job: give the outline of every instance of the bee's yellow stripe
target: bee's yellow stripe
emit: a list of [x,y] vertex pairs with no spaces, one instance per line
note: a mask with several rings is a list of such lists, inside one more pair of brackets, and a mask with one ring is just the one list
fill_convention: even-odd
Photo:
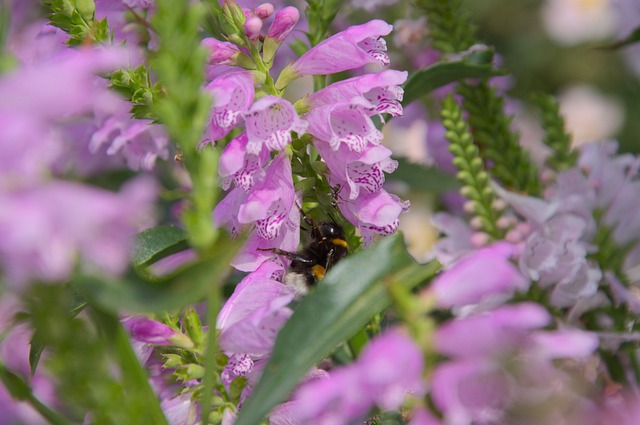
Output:
[[336,238],[330,240],[333,245],[344,247],[342,248],[348,249],[348,245],[346,241],[342,239]]
[[311,266],[311,272],[315,278],[319,280],[323,278],[325,274],[326,271],[324,267],[318,264]]

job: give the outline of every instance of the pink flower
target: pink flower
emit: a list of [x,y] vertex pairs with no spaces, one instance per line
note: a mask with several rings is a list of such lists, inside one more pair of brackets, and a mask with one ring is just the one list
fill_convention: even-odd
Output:
[[525,291],[530,283],[519,273],[517,269],[508,259],[514,254],[514,246],[501,242],[477,251],[463,257],[450,268],[442,273],[432,284],[428,290],[433,293],[439,306],[446,307],[458,307],[478,303],[490,297],[507,297],[518,291]]
[[385,66],[389,64],[389,58],[386,53],[386,43],[379,37],[387,35],[391,32],[392,26],[381,20],[373,20],[364,24],[353,26],[325,40],[312,48],[289,67],[296,76],[311,75],[320,75],[331,74],[360,67],[369,63],[375,63]]
[[155,197],[156,187],[152,179],[140,178],[125,185],[118,194],[69,182],[58,181],[12,193],[0,192],[0,263],[10,285],[19,288],[31,280],[38,280],[58,282],[68,279],[76,264],[77,257],[82,256],[85,270],[116,275],[124,271],[129,263],[129,255],[133,235],[145,224],[149,224],[152,203]]
[[265,148],[261,149],[258,154],[251,154],[247,152],[247,146],[248,140],[246,132],[243,133],[229,142],[220,156],[219,174],[222,179],[222,189],[227,190],[230,186],[231,181],[235,182],[235,186],[242,189],[246,192],[250,190],[256,182],[261,181],[264,177],[265,173],[263,167],[265,163],[269,160],[269,150]]
[[407,394],[422,395],[426,389],[422,380],[423,362],[423,355],[414,342],[398,330],[391,330],[377,337],[364,349],[360,358],[352,365],[334,369],[327,378],[313,380],[300,386],[294,395],[293,414],[299,423],[330,424],[334,425],[351,423],[364,416],[376,404],[385,409],[396,409],[400,407]]
[[236,72],[232,72],[217,78],[207,85],[205,89],[210,92],[214,99],[214,103],[212,109],[210,125],[205,134],[200,144],[200,147],[226,136],[236,125],[244,113],[248,110],[252,103],[254,98],[254,87],[252,78],[249,72],[243,70]]
[[403,97],[403,89],[399,86],[406,81],[408,75],[407,71],[385,70],[378,73],[371,73],[337,82],[309,96],[308,101],[312,108],[344,102],[355,102],[365,104],[372,115],[386,113],[396,116],[402,115],[402,107],[400,103]]
[[244,114],[248,141],[247,148],[247,152],[256,155],[262,150],[262,145],[266,146],[268,150],[282,150],[292,141],[291,131],[302,134],[307,128],[307,122],[299,118],[297,113],[291,103],[281,98],[274,96],[267,96],[260,99],[253,104],[248,112]]
[[286,306],[294,297],[293,290],[276,279],[281,277],[284,272],[282,266],[270,261],[266,261],[253,272],[246,276],[236,287],[233,294],[227,301],[219,313],[216,327],[220,330],[220,345],[225,352],[233,354],[249,354],[254,359],[268,355],[272,347],[277,332],[292,313]]
[[356,152],[361,152],[369,145],[378,145],[382,139],[382,134],[375,126],[370,117],[386,113],[397,116],[402,114],[402,107],[399,102],[402,98],[403,92],[399,85],[406,81],[407,73],[393,70],[389,70],[374,74],[369,74],[335,83],[309,96],[307,101],[311,109],[305,117],[309,122],[309,132],[317,138],[328,143],[336,152],[343,143]]
[[353,201],[347,201],[339,200],[338,204],[346,219],[355,225],[362,235],[364,247],[370,245],[373,241],[374,235],[380,235],[385,236],[393,234],[397,230],[399,223],[399,215],[404,212],[408,211],[410,205],[409,201],[403,201],[395,195],[387,193],[384,189],[374,193],[367,193],[361,194],[358,198]]
[[363,108],[344,103],[333,104],[315,108],[305,117],[309,122],[309,133],[321,140],[326,141],[333,150],[337,151],[342,144],[346,145],[350,149],[359,153],[363,151],[369,146],[376,146],[380,144],[383,138],[382,132],[377,129]]
[[263,179],[257,183],[247,192],[239,188],[231,190],[227,195],[216,207],[214,211],[214,220],[219,225],[226,225],[233,235],[238,235],[241,226],[254,225],[255,229],[249,237],[247,242],[232,264],[240,270],[247,271],[255,270],[262,262],[274,255],[265,249],[276,247],[288,251],[296,251],[299,241],[299,213],[294,206],[295,194],[291,173],[291,164],[286,154],[280,154],[268,165]]
[[316,139],[315,146],[327,164],[331,172],[331,184],[344,186],[348,191],[340,191],[340,198],[347,200],[354,200],[362,193],[374,193],[381,190],[385,181],[384,172],[391,173],[397,168],[397,161],[390,158],[392,151],[381,145],[368,147],[361,152],[353,151],[343,144],[335,151],[326,143]]

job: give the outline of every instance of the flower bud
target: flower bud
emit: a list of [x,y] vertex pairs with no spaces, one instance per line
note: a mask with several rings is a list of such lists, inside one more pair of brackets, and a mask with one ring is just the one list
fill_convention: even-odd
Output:
[[254,14],[261,19],[265,19],[269,17],[273,14],[275,9],[274,8],[273,4],[269,3],[265,3],[258,5],[254,10]]
[[209,54],[208,57],[208,63],[214,65],[225,65],[234,64],[236,58],[240,52],[237,46],[231,43],[218,40],[214,38],[206,38],[201,41],[201,43],[207,50]]
[[263,56],[265,63],[271,64],[278,48],[290,33],[298,22],[300,15],[299,11],[295,7],[289,6],[280,10],[276,15],[273,22],[268,30],[266,38],[263,47]]
[[134,316],[126,319],[122,322],[124,327],[130,334],[133,339],[140,342],[157,345],[172,346],[176,346],[186,348],[192,348],[194,343],[186,336],[167,326],[161,323],[144,316]]
[[243,27],[248,38],[252,41],[257,40],[260,34],[262,27],[262,21],[258,16],[253,16],[247,20],[243,25]]
[[281,44],[293,29],[299,20],[300,14],[297,8],[289,6],[282,9],[276,13],[274,20],[267,33],[267,37],[275,39],[278,44]]

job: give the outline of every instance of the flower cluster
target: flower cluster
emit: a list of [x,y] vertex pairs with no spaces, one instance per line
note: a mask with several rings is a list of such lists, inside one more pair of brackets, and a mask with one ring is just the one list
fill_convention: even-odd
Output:
[[[227,42],[209,38],[202,42],[209,52],[207,74],[211,80],[205,88],[214,98],[209,124],[200,144],[200,149],[207,149],[209,144],[226,144],[220,156],[219,174],[222,188],[229,191],[215,208],[213,216],[216,224],[226,226],[235,237],[244,229],[250,229],[247,241],[232,263],[238,270],[251,272],[237,287],[219,314],[217,327],[221,330],[220,345],[229,360],[222,373],[221,380],[228,388],[235,378],[244,377],[249,381],[240,398],[240,404],[249,393],[270,353],[276,332],[292,313],[287,306],[294,296],[293,290],[282,283],[285,265],[281,260],[274,260],[273,251],[296,252],[300,241],[300,193],[296,193],[295,184],[302,176],[292,176],[291,145],[294,141],[308,140],[329,169],[328,186],[341,188],[336,202],[345,218],[357,227],[366,244],[372,243],[374,235],[388,235],[397,230],[399,213],[407,210],[409,204],[383,190],[384,173],[393,172],[398,164],[390,158],[391,151],[381,145],[382,135],[371,118],[402,115],[402,84],[407,78],[407,72],[386,70],[339,81],[303,98],[294,105],[281,96],[288,83],[302,76],[332,74],[360,67],[368,63],[389,64],[385,43],[381,36],[389,34],[391,26],[378,20],[351,27],[321,42],[283,70],[274,86],[270,85],[269,68],[277,49],[298,22],[299,13],[294,7],[286,7],[276,12],[264,5],[238,13],[232,3],[225,3],[226,12],[240,31]],[[263,21],[273,14],[273,22],[264,36],[259,37]],[[283,407],[273,413],[272,419],[290,411]],[[262,56],[256,54],[261,39]]]
[[[32,280],[61,282],[67,280],[81,257],[83,270],[116,275],[122,273],[130,262],[128,252],[133,234],[142,226],[151,224],[151,207],[157,187],[151,178],[140,177],[129,183],[118,194],[63,179],[75,172],[84,175],[118,165],[106,155],[118,155],[134,169],[151,168],[157,155],[166,155],[167,139],[146,123],[129,120],[127,103],[108,90],[106,81],[96,75],[101,72],[107,72],[126,64],[126,52],[113,49],[66,49],[62,43],[64,32],[39,21],[30,23],[25,33],[15,44],[16,56],[25,58],[13,72],[4,75],[0,81],[0,162],[0,263],[9,285],[19,289]],[[90,151],[97,152],[105,142],[111,145],[105,153],[101,151],[100,160],[91,157]]]

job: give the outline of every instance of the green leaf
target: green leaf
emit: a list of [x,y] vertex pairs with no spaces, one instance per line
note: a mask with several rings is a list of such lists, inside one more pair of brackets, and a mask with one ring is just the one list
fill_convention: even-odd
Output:
[[[41,333],[36,329],[30,341],[29,360],[31,377],[34,375],[40,360],[42,353],[46,347],[46,345],[43,341]],[[66,288],[70,291],[69,293],[71,302],[69,306],[69,317],[71,318],[76,317],[87,305],[87,300],[71,288]]]
[[404,86],[405,95],[402,103],[405,107],[412,102],[438,88],[454,82],[470,78],[477,78],[481,79],[499,75],[506,75],[505,71],[493,68],[491,63],[477,63],[482,56],[481,55],[471,56],[468,57],[475,60],[466,60],[450,62],[439,62],[435,64],[417,71],[411,74]]
[[216,284],[221,285],[229,271],[229,264],[234,257],[240,245],[239,241],[232,242],[227,236],[220,238],[216,246],[209,255],[183,267],[170,275],[150,282],[132,273],[122,280],[110,279],[94,276],[83,276],[71,282],[75,288],[83,293],[96,304],[111,312],[118,312],[122,311],[152,313],[181,308],[188,304],[201,300],[206,293],[209,286]]
[[454,175],[449,174],[434,167],[430,167],[410,162],[405,158],[396,158],[399,163],[399,167],[393,173],[386,176],[389,181],[400,181],[408,184],[411,189],[416,190],[438,193],[448,191],[457,190],[461,187]]
[[170,255],[184,250],[188,248],[186,232],[178,227],[169,225],[164,225],[151,228],[143,231],[136,235],[132,256],[132,263],[136,266],[146,266]]
[[354,336],[377,313],[388,307],[392,303],[387,291],[387,285],[402,285],[410,289],[434,275],[438,268],[435,264],[417,265],[406,250],[400,233],[383,239],[376,246],[353,255],[339,262],[314,291],[303,299],[292,316],[279,333],[272,355],[264,370],[263,376],[254,389],[251,396],[245,403],[235,425],[250,425],[258,423],[275,405],[285,400],[301,379],[316,363],[330,354],[341,342]]

